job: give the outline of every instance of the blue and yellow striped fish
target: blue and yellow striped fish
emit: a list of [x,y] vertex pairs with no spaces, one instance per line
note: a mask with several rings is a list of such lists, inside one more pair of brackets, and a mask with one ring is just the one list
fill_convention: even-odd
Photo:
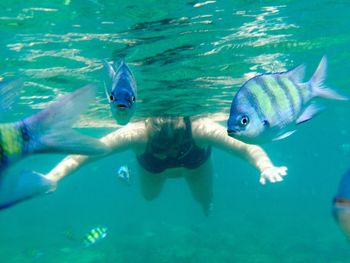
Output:
[[[88,106],[90,101],[95,97],[95,87],[89,85],[65,96],[60,100],[51,104],[49,107],[29,117],[19,121],[10,123],[0,123],[0,209],[8,207],[18,202],[29,198],[38,194],[53,190],[56,182],[52,182],[41,175],[30,171],[24,173],[20,175],[3,175],[4,170],[21,159],[29,155],[39,153],[52,153],[91,154],[102,154],[107,151],[106,146],[97,140],[81,134],[71,129],[71,125]],[[10,101],[14,96],[9,93],[17,94],[17,90],[21,87],[21,82],[14,80],[0,83],[0,109],[6,110],[11,105]]]
[[85,246],[89,246],[92,245],[101,240],[107,236],[107,228],[105,227],[98,227],[94,228],[87,233],[84,238],[84,242]]
[[285,138],[295,132],[295,124],[299,124],[311,119],[316,114],[320,111],[320,107],[310,101],[315,97],[321,97],[339,100],[347,100],[349,99],[328,88],[324,87],[323,83],[326,75],[326,57],[323,57],[318,67],[312,77],[308,82],[303,82],[305,66],[301,65],[294,69],[288,72],[263,74],[249,79],[239,90],[232,101],[229,119],[227,124],[228,128],[228,135],[234,137],[247,143],[252,143],[256,144]]
[[127,124],[133,115],[135,110],[137,93],[136,82],[131,71],[123,59],[117,67],[115,62],[111,64],[105,60],[103,60],[104,66],[108,72],[110,79],[110,85],[105,82],[105,91],[109,102],[111,107],[112,114],[115,119],[117,123],[122,125]]

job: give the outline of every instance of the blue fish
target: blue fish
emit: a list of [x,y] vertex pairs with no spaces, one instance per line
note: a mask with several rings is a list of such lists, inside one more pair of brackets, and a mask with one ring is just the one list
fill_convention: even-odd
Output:
[[348,170],[343,176],[339,184],[338,189],[338,190],[334,199],[333,200],[333,214],[336,220],[344,232],[346,236],[350,239],[350,170]]
[[[95,96],[95,87],[89,85],[65,96],[58,101],[51,104],[45,109],[33,115],[22,120],[10,123],[0,123],[0,209],[8,207],[18,202],[29,198],[40,193],[50,191],[55,188],[55,183],[34,172],[28,171],[18,176],[10,174],[2,174],[6,169],[27,156],[39,153],[62,153],[91,155],[92,154],[103,154],[107,152],[106,146],[97,140],[81,134],[71,129],[71,126],[77,119],[82,112],[87,109],[91,101]],[[21,85],[20,81],[15,80],[13,81],[0,83],[0,103],[5,102],[0,107],[2,109],[7,109],[12,104],[9,98],[15,98],[8,93],[14,92],[16,95]]]
[[111,80],[111,85],[107,85],[105,82],[105,91],[109,102],[111,107],[112,114],[118,124],[124,125],[127,124],[133,115],[135,110],[137,92],[136,83],[132,73],[126,63],[122,60],[115,71],[115,63],[110,64],[105,60],[103,60],[104,66],[108,73]]
[[132,184],[131,183],[130,176],[130,171],[128,167],[124,165],[120,167],[117,172],[117,176],[120,180],[128,185]]
[[294,133],[296,129],[296,125],[308,121],[320,111],[321,107],[310,101],[314,98],[319,97],[340,100],[348,100],[348,98],[339,94],[331,89],[324,87],[324,82],[326,75],[326,70],[327,60],[324,56],[312,77],[308,82],[303,82],[305,66],[301,65],[290,71],[278,73],[269,73],[260,75],[252,78],[245,82],[238,91],[233,100],[231,106],[230,115],[227,123],[228,135],[247,143],[257,144],[285,138]]

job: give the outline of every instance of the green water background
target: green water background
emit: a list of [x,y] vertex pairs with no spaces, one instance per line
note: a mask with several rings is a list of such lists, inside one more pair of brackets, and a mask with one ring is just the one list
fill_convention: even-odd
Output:
[[[77,126],[90,135],[99,137],[115,129],[102,87],[104,76],[101,59],[117,60],[124,56],[134,73],[138,86],[138,103],[134,120],[165,113],[171,115],[221,115],[225,121],[233,95],[245,80],[259,73],[288,70],[304,62],[307,66],[307,79],[312,74],[323,55],[327,54],[329,63],[327,85],[349,95],[350,23],[348,17],[350,6],[348,1],[211,1],[201,3],[194,1],[49,1],[14,1],[0,1],[0,76],[24,76],[25,85],[10,120],[30,115],[58,96],[91,82],[99,84],[98,98]],[[228,262],[350,262],[350,245],[336,224],[331,213],[331,202],[342,174],[349,166],[350,123],[348,103],[335,101],[321,101],[326,110],[310,122],[303,125],[290,138],[263,146],[277,165],[288,165],[288,175],[283,183],[261,186],[258,182],[259,174],[246,162],[218,150],[212,152],[216,175],[214,183],[214,209],[207,219],[192,198],[183,180],[169,180],[159,198],[151,202],[144,201],[136,183],[130,187],[123,186],[115,177],[118,166],[126,164],[135,172],[136,162],[131,152],[117,154],[87,166],[61,182],[55,193],[22,204],[0,213],[0,262]],[[32,169],[42,172],[48,172],[63,156],[40,155],[28,158],[16,166],[13,170]],[[90,248],[84,248],[81,240],[85,233],[99,225],[108,226],[108,237]]]

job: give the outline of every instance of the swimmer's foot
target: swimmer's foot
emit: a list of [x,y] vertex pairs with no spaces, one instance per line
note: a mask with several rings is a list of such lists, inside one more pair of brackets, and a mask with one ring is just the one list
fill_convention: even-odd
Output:
[[208,217],[213,209],[213,204],[212,202],[206,205],[203,205],[203,211],[205,216]]

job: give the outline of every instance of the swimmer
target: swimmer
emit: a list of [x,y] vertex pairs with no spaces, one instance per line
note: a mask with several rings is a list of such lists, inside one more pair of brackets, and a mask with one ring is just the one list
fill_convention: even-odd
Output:
[[[113,154],[131,149],[136,155],[139,171],[141,190],[143,197],[148,200],[153,200],[159,195],[166,180],[170,178],[184,177],[194,198],[202,207],[205,215],[209,214],[213,197],[212,184],[214,174],[211,159],[211,147],[222,149],[251,163],[260,173],[260,183],[264,184],[268,181],[273,183],[282,181],[288,167],[275,167],[263,149],[255,145],[246,144],[234,138],[227,136],[227,132],[225,127],[207,118],[175,117],[177,118],[161,117],[159,118],[150,118],[142,121],[131,123],[101,138],[101,142],[111,148],[109,154]],[[67,157],[45,176],[49,180],[57,182],[67,176],[89,161],[100,159],[81,155],[71,155]],[[232,171],[237,174],[240,171]]]

